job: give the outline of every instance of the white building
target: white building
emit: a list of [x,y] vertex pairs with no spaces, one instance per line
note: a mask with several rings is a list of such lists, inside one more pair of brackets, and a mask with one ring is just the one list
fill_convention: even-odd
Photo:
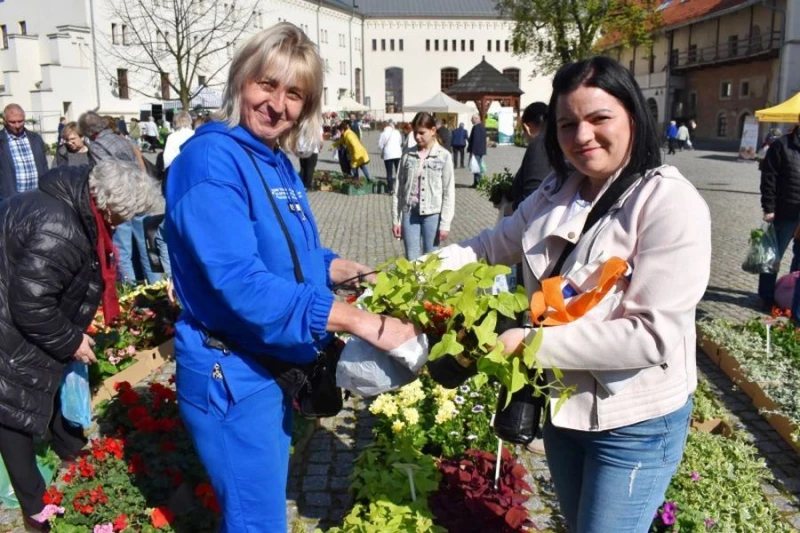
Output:
[[[238,0],[239,9],[246,2],[251,23],[240,37],[219,45],[220,52],[209,57],[196,72],[191,87],[206,85],[220,92],[234,48],[255,31],[281,21],[290,21],[305,31],[318,46],[326,64],[324,103],[334,108],[337,98],[349,95],[371,108],[377,117],[402,116],[402,107],[422,102],[448,86],[479,63],[482,57],[517,83],[524,92],[521,105],[550,99],[550,77],[532,77],[530,63],[513,55],[510,41],[513,22],[499,18],[492,0],[347,0]],[[138,47],[131,45],[136,30],[114,15],[113,6],[124,0],[0,0],[0,68],[3,80],[0,89],[0,107],[14,101],[21,105],[50,143],[54,141],[60,115],[74,121],[85,109],[128,118],[151,112],[155,106],[178,97],[168,86],[165,77],[177,78],[172,68],[162,73],[133,68]],[[194,14],[226,12],[230,5],[207,0],[151,0],[166,14],[175,1]],[[149,31],[165,48],[176,37],[167,30]]]

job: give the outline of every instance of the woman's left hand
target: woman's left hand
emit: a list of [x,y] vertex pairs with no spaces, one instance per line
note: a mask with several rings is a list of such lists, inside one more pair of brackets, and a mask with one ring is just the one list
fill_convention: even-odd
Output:
[[357,262],[339,258],[331,261],[330,270],[330,275],[331,281],[335,284],[340,284],[345,283],[350,286],[357,287],[363,282],[376,283],[376,274],[373,269]]
[[439,230],[438,234],[439,240],[440,243],[446,241],[449,235],[449,231]]
[[504,354],[512,354],[522,349],[524,340],[525,340],[527,330],[523,328],[512,328],[499,335],[498,342],[502,342],[504,346]]

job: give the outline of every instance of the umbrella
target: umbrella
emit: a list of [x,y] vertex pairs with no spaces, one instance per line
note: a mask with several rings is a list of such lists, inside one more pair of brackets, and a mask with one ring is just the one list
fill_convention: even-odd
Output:
[[795,96],[778,105],[769,108],[755,111],[755,115],[758,120],[764,122],[787,123],[795,124],[800,123],[800,91]]
[[476,108],[462,103],[443,93],[439,92],[431,98],[417,105],[404,107],[403,111],[408,112],[450,113],[460,113],[464,114],[477,112]]

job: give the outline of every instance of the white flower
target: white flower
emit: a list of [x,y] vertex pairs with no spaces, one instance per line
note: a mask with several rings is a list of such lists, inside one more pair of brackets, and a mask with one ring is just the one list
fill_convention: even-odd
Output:
[[477,392],[471,392],[469,396],[471,397],[469,398],[476,398],[480,396],[481,395]]
[[470,392],[471,388],[467,385],[463,385],[459,387],[459,389],[461,392],[466,394],[466,393]]
[[419,420],[419,414],[416,408],[403,408],[403,416],[409,425],[414,425],[418,424]]
[[405,423],[400,420],[395,420],[392,426],[392,430],[393,432],[398,433],[404,429],[405,427]]
[[435,423],[440,424],[446,422],[452,419],[458,412],[456,407],[454,403],[449,400],[445,400],[441,405],[435,417]]
[[480,413],[484,411],[484,406],[481,405],[477,405],[472,408],[472,412],[475,413]]
[[470,441],[476,440],[479,437],[475,436],[477,435],[471,434],[467,436],[467,440]]
[[455,404],[459,405],[463,405],[465,403],[465,399],[461,396],[456,396],[454,399]]
[[452,431],[447,435],[452,436],[458,436],[459,434],[459,432],[457,431]]

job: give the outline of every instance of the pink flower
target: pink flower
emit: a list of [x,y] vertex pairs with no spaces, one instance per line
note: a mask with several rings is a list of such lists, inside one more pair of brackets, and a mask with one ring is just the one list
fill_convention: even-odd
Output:
[[40,521],[47,521],[52,517],[56,515],[62,515],[66,512],[64,508],[51,504],[47,504],[44,508],[39,515]]
[[131,345],[130,344],[127,348],[127,353],[128,355],[132,355],[136,353],[136,349],[135,346]]
[[106,523],[108,524],[96,525],[93,530],[93,533],[114,533],[113,523]]
[[700,474],[696,471],[692,471],[691,476],[691,480],[694,482],[696,482],[700,480],[701,478]]
[[113,355],[109,355],[108,360],[112,365],[116,365],[120,363],[122,361],[122,357],[117,357]]
[[130,329],[130,333],[135,336],[137,336],[141,334],[141,331],[136,329]]
[[[671,525],[675,523],[675,518],[674,514],[666,511],[665,511],[661,513],[661,519],[664,525]],[[95,533],[97,533],[96,530]]]
[[109,348],[105,350],[105,354],[110,357],[113,353],[113,349],[111,348]]

